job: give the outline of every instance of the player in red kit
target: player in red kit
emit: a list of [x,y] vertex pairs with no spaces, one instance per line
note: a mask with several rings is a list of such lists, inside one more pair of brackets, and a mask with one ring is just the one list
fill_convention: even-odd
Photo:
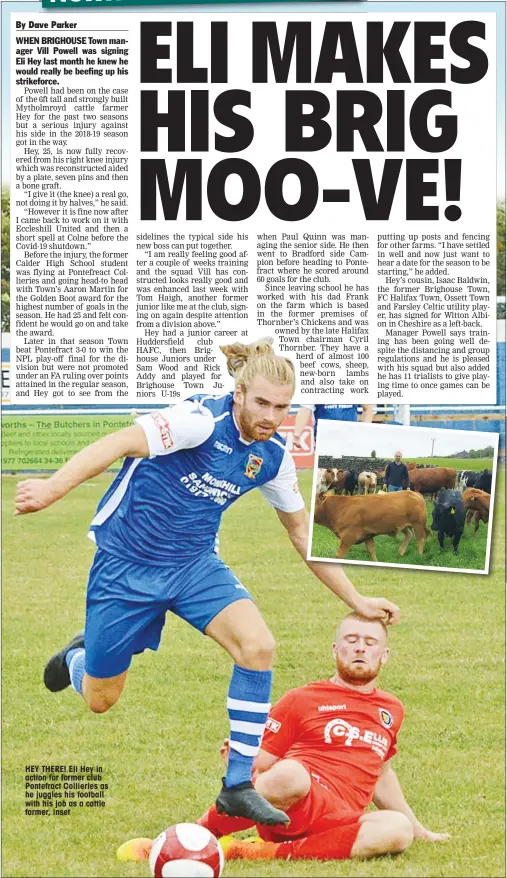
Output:
[[[263,797],[288,814],[291,823],[272,827],[256,826],[261,838],[255,841],[221,838],[226,859],[281,859],[370,857],[407,850],[414,838],[432,841],[446,840],[449,834],[429,832],[417,819],[406,801],[390,761],[396,750],[397,735],[404,717],[403,705],[396,697],[375,687],[379,671],[388,659],[387,630],[383,622],[351,613],[340,624],[333,650],[337,670],[331,679],[309,684],[286,693],[270,712],[260,751],[255,761],[255,788]],[[213,805],[198,822],[219,838],[252,827],[252,821],[219,814]],[[148,839],[136,839],[123,845],[118,852],[120,859],[142,859],[148,856],[151,843]],[[379,810],[364,812],[372,800]],[[228,741],[222,746],[222,755],[227,759]]]

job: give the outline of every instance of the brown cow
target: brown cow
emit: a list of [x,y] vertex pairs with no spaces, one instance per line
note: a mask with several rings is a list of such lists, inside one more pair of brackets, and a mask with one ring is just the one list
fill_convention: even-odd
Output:
[[473,488],[469,488],[464,491],[462,499],[467,510],[466,524],[468,525],[473,518],[475,518],[474,535],[479,527],[479,522],[482,521],[488,524],[489,518],[490,495],[481,490]]
[[335,496],[328,494],[321,495],[316,498],[314,521],[330,529],[340,540],[337,557],[344,558],[353,544],[364,542],[372,561],[377,561],[375,551],[374,536],[383,534],[395,537],[400,532],[404,532],[405,538],[398,552],[402,557],[414,532],[419,552],[423,552],[425,537],[431,533],[426,526],[426,504],[422,497],[410,491],[403,491],[384,495],[358,496]]
[[417,464],[413,462],[407,462],[406,465],[407,469],[409,472],[414,470],[417,468]]
[[343,489],[344,491],[346,476],[347,478],[347,472],[341,469],[337,469],[335,479],[331,484],[329,488],[335,491],[335,493],[340,494]]
[[409,482],[411,490],[423,494],[428,494],[436,496],[442,488],[452,489],[455,487],[456,475],[456,470],[452,468],[438,467],[433,467],[428,469],[416,469],[409,471]]
[[319,469],[319,482],[317,486],[318,493],[322,493],[328,491],[334,491],[338,494],[343,490],[346,476],[346,472],[344,470],[335,468]]

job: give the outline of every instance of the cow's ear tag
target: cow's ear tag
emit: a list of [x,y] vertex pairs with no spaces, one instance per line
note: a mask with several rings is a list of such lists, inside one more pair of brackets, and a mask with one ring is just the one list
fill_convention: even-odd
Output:
[[455,513],[455,509],[451,509],[451,514],[454,515]]

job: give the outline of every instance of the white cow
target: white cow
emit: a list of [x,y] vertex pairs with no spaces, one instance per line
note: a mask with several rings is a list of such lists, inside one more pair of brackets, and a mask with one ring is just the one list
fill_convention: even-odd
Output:
[[371,493],[375,493],[377,481],[376,473],[365,471],[359,474],[358,480],[359,488],[359,493],[363,493],[366,494]]

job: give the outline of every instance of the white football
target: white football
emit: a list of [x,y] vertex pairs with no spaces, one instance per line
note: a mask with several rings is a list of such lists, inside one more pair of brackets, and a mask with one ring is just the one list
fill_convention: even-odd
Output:
[[222,850],[215,836],[206,828],[194,823],[181,823],[170,827],[162,832],[154,841],[149,859],[151,873],[154,878],[220,878],[223,869],[224,859]]

